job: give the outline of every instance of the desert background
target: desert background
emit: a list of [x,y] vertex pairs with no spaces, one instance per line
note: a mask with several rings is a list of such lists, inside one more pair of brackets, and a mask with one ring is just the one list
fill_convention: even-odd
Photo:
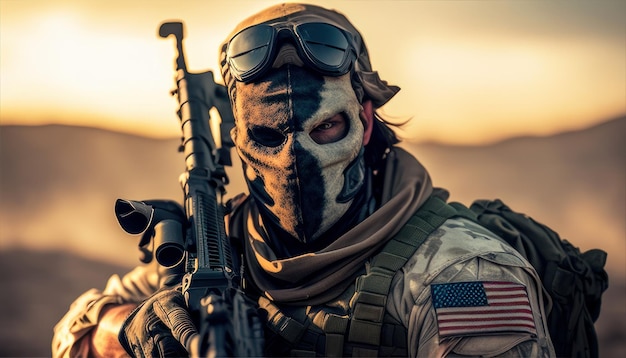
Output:
[[[178,139],[155,139],[88,127],[48,125],[44,126],[0,126],[0,275],[4,287],[0,296],[0,314],[3,323],[0,329],[0,356],[48,356],[53,326],[66,311],[73,299],[89,288],[103,288],[110,273],[122,274],[138,263],[137,238],[123,232],[115,221],[113,210],[115,199],[123,198],[139,200],[161,198],[181,200],[178,178],[184,167],[181,154],[177,152]],[[619,357],[626,353],[626,309],[624,302],[626,291],[626,192],[625,149],[626,117],[621,116],[581,130],[540,137],[519,137],[481,146],[454,146],[435,143],[404,142],[403,146],[417,156],[429,169],[435,184],[451,191],[451,199],[467,203],[476,198],[501,198],[513,208],[527,214],[552,227],[581,250],[600,248],[608,252],[607,270],[610,276],[610,286],[605,295],[602,313],[597,323],[603,357]],[[245,190],[236,166],[229,170],[232,180],[228,196]]]
[[[217,47],[240,20],[282,0],[89,0],[0,0],[0,278],[4,288],[0,293],[0,356],[49,357],[52,328],[76,297],[89,288],[102,288],[111,273],[123,274],[138,263],[137,239],[119,229],[113,211],[115,199],[182,199],[177,179],[184,168],[178,149],[180,126],[175,116],[176,101],[168,95],[173,85],[174,41],[157,37],[157,26],[165,20],[184,20],[187,63],[191,72],[212,69],[219,83]],[[431,172],[435,185],[451,190],[451,199],[468,203],[477,198],[501,198],[513,208],[549,225],[583,251],[598,247],[608,252],[609,285],[598,326],[602,357],[626,357],[626,117],[626,3],[622,0],[537,1],[533,0],[466,1],[310,0],[314,4],[335,9],[347,15],[366,39],[371,61],[383,79],[403,88],[383,109],[384,114],[399,121],[412,119],[400,132],[404,147],[417,156]],[[229,171],[232,182],[227,196],[246,190],[236,167]]]

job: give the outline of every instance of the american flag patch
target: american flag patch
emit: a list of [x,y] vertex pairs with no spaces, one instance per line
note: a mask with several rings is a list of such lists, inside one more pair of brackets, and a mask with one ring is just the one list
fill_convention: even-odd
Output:
[[431,291],[432,302],[436,312],[440,338],[453,336],[478,335],[512,332],[524,332],[536,335],[536,330],[528,296],[525,286],[516,283],[506,282],[464,282],[460,283],[431,284]]

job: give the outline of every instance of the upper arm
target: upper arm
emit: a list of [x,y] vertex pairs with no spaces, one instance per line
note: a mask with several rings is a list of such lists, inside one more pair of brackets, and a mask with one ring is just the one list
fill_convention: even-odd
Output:
[[[542,302],[542,295],[532,274],[527,267],[511,266],[505,257],[500,263],[496,254],[488,257],[475,257],[451,266],[441,272],[415,296],[411,294],[412,304],[405,303],[405,319],[411,356],[453,356],[457,355],[476,356],[547,356],[554,355],[544,320],[545,314]],[[432,284],[442,283],[483,282],[495,282],[493,281],[510,283],[523,288],[528,298],[528,310],[532,312],[532,323],[535,327],[526,331],[519,331],[505,324],[490,331],[480,328],[460,329],[456,332],[442,331],[444,325],[459,324],[453,319],[444,320],[441,305],[433,295],[431,290]],[[415,280],[423,280],[423,277],[412,276],[409,271],[404,276],[405,287],[415,287]],[[460,291],[459,297],[466,299],[471,294]]]

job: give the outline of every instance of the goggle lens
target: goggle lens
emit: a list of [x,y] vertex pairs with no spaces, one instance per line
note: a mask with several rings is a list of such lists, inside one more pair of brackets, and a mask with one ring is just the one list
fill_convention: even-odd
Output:
[[308,54],[314,59],[327,66],[339,69],[343,63],[347,55],[349,48],[349,44],[347,39],[343,32],[337,28],[328,24],[318,23],[310,23],[299,26],[296,30],[306,48]]
[[247,73],[254,70],[255,68],[264,63],[269,53],[274,31],[270,26],[260,26],[259,27],[251,28],[244,30],[234,37],[229,44],[227,54],[230,59],[231,66],[234,66],[235,71],[239,73]]

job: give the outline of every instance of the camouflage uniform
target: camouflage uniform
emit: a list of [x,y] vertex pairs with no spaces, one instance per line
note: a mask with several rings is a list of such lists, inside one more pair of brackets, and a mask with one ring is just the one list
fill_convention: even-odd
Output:
[[[386,302],[386,314],[397,324],[405,329],[406,341],[400,344],[407,356],[425,357],[465,355],[478,356],[555,356],[545,323],[546,311],[540,281],[531,265],[517,252],[498,239],[490,232],[474,223],[464,219],[449,219],[439,229],[435,231],[393,278],[390,294]],[[162,276],[154,266],[140,266],[121,278],[116,275],[112,276],[103,292],[93,289],[85,293],[74,302],[70,310],[56,327],[53,342],[53,356],[58,357],[85,356],[89,348],[89,340],[83,339],[98,322],[98,316],[104,304],[120,304],[126,302],[140,302],[159,288]],[[522,330],[503,324],[492,329],[470,327],[454,332],[442,332],[443,321],[433,298],[433,287],[447,287],[453,296],[462,299],[476,290],[473,286],[494,283],[518,286],[527,297],[527,309],[530,313],[529,328]],[[355,285],[349,285],[343,293],[321,304],[305,305],[310,316],[311,330],[324,331],[321,323],[314,317],[316,312],[330,313],[340,316],[350,314],[349,300]],[[408,177],[406,170],[417,162],[405,152],[396,149],[398,155],[397,176]],[[292,351],[293,347],[280,345],[281,341],[273,341],[269,339],[267,348],[281,354]],[[366,261],[361,270],[367,271],[369,265]],[[379,351],[378,355],[387,355],[387,351]],[[347,341],[345,349],[353,349]]]

